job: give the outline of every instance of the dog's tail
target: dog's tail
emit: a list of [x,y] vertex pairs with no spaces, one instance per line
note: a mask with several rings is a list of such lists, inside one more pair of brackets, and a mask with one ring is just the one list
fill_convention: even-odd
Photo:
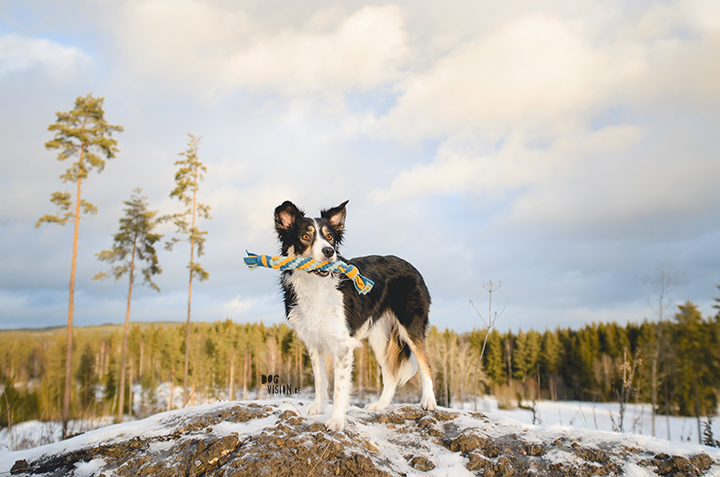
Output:
[[389,340],[386,349],[385,358],[390,372],[396,379],[398,386],[402,386],[417,373],[418,368],[418,364],[417,360],[406,341],[401,337],[397,325],[391,331]]

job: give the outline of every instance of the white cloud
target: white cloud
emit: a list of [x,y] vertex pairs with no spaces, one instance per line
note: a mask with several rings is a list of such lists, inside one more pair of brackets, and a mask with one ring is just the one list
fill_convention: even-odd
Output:
[[439,136],[459,131],[483,129],[486,133],[499,135],[516,126],[535,126],[562,119],[570,115],[585,114],[587,110],[606,100],[610,86],[636,73],[638,67],[632,51],[619,56],[593,47],[591,39],[584,36],[582,28],[549,16],[533,16],[513,20],[488,36],[473,39],[437,62],[427,73],[413,75],[401,86],[402,94],[397,107],[378,123],[378,127],[399,136],[424,137],[428,135]]
[[399,78],[399,68],[408,52],[406,34],[399,8],[392,6],[373,7],[367,6],[329,26],[323,21],[311,22],[302,28],[294,27],[281,30],[266,30],[251,20],[243,10],[224,9],[213,4],[188,0],[177,1],[157,0],[150,2],[130,2],[124,12],[125,20],[118,24],[116,31],[117,42],[125,62],[142,73],[147,73],[184,90],[203,89],[206,94],[244,88],[292,93],[371,88]]
[[399,98],[397,106],[375,124],[375,134],[413,141],[471,132],[497,140],[512,131],[541,128],[549,132],[563,123],[587,123],[591,117],[616,104],[647,105],[678,98],[717,102],[720,97],[720,83],[713,80],[720,75],[720,62],[709,60],[720,56],[720,9],[717,3],[698,0],[669,5],[652,5],[638,19],[608,15],[601,27],[592,23],[592,17],[565,18],[560,14],[536,14],[509,19],[491,31],[472,36],[465,42],[455,46],[423,72],[414,71],[398,86]]
[[407,54],[406,37],[399,9],[392,6],[379,7],[365,7],[346,19],[333,31],[325,33],[291,31],[258,40],[251,48],[233,55],[225,75],[230,82],[258,87],[271,86],[283,91],[317,91],[325,88],[336,89],[366,89],[379,86],[398,77],[398,68]]
[[[618,228],[627,232],[646,233],[675,229],[675,233],[687,233],[682,224],[686,221],[695,221],[710,214],[720,206],[720,196],[713,178],[720,175],[720,166],[715,153],[718,144],[699,147],[691,145],[691,141],[702,141],[702,134],[694,135],[682,131],[670,133],[666,138],[657,138],[654,145],[645,141],[616,154],[602,154],[585,155],[572,173],[566,176],[553,176],[544,181],[542,188],[535,188],[517,199],[511,218],[517,223],[538,226],[561,226],[564,231],[569,227],[593,233],[614,234]],[[715,226],[711,220],[705,222],[704,227]]]
[[690,100],[703,107],[720,102],[720,84],[714,80],[720,73],[720,64],[709,59],[720,56],[720,4],[703,0],[689,0],[670,5],[654,5],[638,22],[621,26],[617,30],[614,50],[635,49],[646,65],[643,73],[632,83],[627,85],[626,100],[642,105],[677,99]]
[[453,137],[445,141],[439,148],[436,159],[432,163],[417,165],[399,174],[388,189],[375,191],[374,198],[379,202],[396,200],[417,196],[455,192],[461,192],[501,194],[506,191],[546,183],[552,178],[567,177],[575,173],[577,158],[587,154],[615,154],[622,151],[641,137],[641,129],[630,125],[606,127],[597,131],[586,131],[576,127],[561,131],[560,137],[554,138],[548,147],[534,147],[532,137],[521,133],[512,134],[498,149],[485,147],[465,137]]
[[48,70],[52,74],[59,77],[73,76],[78,68],[90,63],[90,57],[79,49],[71,47],[66,47],[45,39],[24,37],[16,34],[7,34],[0,37],[0,79],[8,75],[37,68]]
[[[442,140],[431,162],[419,163],[399,173],[387,188],[373,193],[378,202],[449,193],[491,194],[507,198],[516,224],[551,224],[580,227],[612,223],[642,225],[643,221],[669,214],[702,213],[720,202],[720,196],[709,178],[720,172],[713,152],[718,144],[697,127],[718,116],[720,63],[709,59],[720,57],[720,8],[716,2],[687,1],[666,5],[651,5],[641,14],[627,18],[605,14],[602,25],[591,24],[591,16],[569,19],[560,15],[536,14],[512,19],[452,49],[423,73],[412,73],[399,87],[398,105],[372,126],[374,135],[414,142],[435,138]],[[677,117],[686,117],[684,124],[673,124]]]

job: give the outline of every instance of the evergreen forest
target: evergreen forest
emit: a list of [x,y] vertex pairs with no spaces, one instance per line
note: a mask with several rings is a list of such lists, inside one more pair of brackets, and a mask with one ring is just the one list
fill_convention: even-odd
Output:
[[[480,392],[496,396],[501,406],[509,407],[538,400],[616,401],[653,403],[657,415],[707,416],[716,414],[720,389],[720,315],[704,318],[692,302],[678,306],[672,319],[660,322],[589,324],[578,330],[566,328],[509,332],[490,331],[477,377]],[[93,419],[116,414],[120,393],[125,392],[124,413],[140,417],[182,405],[185,326],[179,323],[133,323],[128,333],[126,389],[120,390],[119,381],[123,328],[117,324],[74,329],[70,419]],[[311,392],[313,377],[307,350],[287,325],[240,324],[228,320],[211,323],[200,322],[191,324],[187,405],[226,400],[271,398],[264,383],[268,375],[278,376],[278,384]],[[62,413],[66,348],[63,328],[0,331],[0,423],[3,427],[27,420],[59,420]],[[454,407],[473,400],[475,367],[488,330],[460,333],[431,327],[427,342],[427,353],[435,379],[436,395],[440,405]],[[362,402],[370,402],[371,394],[381,391],[381,378],[376,360],[367,345],[356,350],[354,376],[355,396]],[[416,376],[400,391],[399,399],[416,400],[419,396],[419,383]],[[174,399],[159,398],[158,391],[164,385]],[[142,403],[131,410],[132,400]]]

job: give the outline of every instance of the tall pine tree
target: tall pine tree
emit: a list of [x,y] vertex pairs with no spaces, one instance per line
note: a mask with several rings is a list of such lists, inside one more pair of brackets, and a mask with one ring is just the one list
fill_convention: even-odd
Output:
[[[207,231],[201,231],[196,224],[198,218],[210,219],[210,206],[198,202],[197,197],[200,182],[207,170],[204,164],[198,158],[199,145],[202,138],[188,133],[188,145],[187,150],[178,154],[183,158],[174,162],[179,168],[175,175],[176,187],[170,192],[170,197],[179,199],[187,208],[182,213],[174,214],[170,218],[177,228],[177,233],[187,236],[190,246],[188,301],[186,329],[183,402],[183,406],[187,405],[188,399],[189,384],[188,379],[190,355],[190,334],[192,289],[193,277],[197,277],[201,281],[208,279],[210,274],[195,260],[195,251],[198,257],[204,254],[204,245]],[[176,238],[167,243],[166,248],[170,250],[180,240]]]
[[60,150],[57,159],[61,162],[74,157],[76,161],[60,177],[63,182],[72,182],[76,184],[75,203],[73,211],[71,192],[53,192],[50,201],[61,209],[57,215],[46,214],[35,223],[37,228],[43,223],[54,223],[65,225],[70,219],[74,219],[74,231],[69,292],[68,316],[65,373],[65,385],[62,418],[63,424],[63,435],[67,436],[67,425],[70,409],[72,369],[72,335],[75,279],[80,218],[82,213],[97,214],[97,207],[81,198],[82,181],[88,177],[89,172],[95,169],[99,174],[103,170],[107,160],[114,158],[118,152],[116,140],[112,139],[113,132],[123,132],[123,127],[108,124],[105,120],[103,106],[104,98],[94,98],[91,94],[77,98],[73,110],[66,112],[58,112],[56,122],[49,126],[48,130],[55,133],[54,138],[44,144],[47,150]]
[[[160,220],[156,219],[157,211],[148,210],[147,198],[140,195],[142,190],[138,188],[134,192],[129,201],[125,201],[125,215],[119,220],[120,224],[118,233],[113,236],[114,243],[112,249],[102,251],[96,255],[99,260],[109,263],[121,263],[112,267],[111,272],[117,282],[123,276],[127,274],[129,279],[120,371],[120,379],[119,402],[117,414],[118,422],[122,421],[124,409],[124,402],[126,378],[127,351],[128,333],[132,295],[136,270],[142,263],[146,264],[140,269],[144,284],[159,292],[159,288],[152,280],[152,276],[162,272],[154,246],[163,236],[152,232]],[[94,279],[102,279],[109,275],[103,271],[95,275]]]

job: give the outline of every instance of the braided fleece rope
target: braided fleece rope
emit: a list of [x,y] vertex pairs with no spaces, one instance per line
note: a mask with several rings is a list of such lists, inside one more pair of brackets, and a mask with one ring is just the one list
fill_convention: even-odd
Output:
[[327,261],[322,262],[307,258],[300,257],[296,258],[281,256],[258,255],[245,251],[249,256],[244,258],[244,262],[251,271],[261,266],[279,270],[295,270],[329,272],[338,271],[344,274],[351,279],[358,293],[362,294],[366,294],[372,289],[374,282],[360,274],[358,268],[353,265],[340,261],[329,262]]

